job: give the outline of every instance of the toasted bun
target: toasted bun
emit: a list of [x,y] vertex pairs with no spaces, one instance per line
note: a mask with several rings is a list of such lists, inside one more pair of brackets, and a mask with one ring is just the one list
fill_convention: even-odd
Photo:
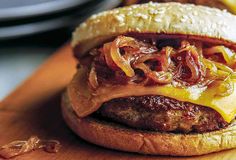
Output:
[[72,45],[76,51],[76,56],[80,57],[87,53],[91,49],[114,37],[118,35],[130,33],[140,33],[177,35],[183,35],[194,39],[209,40],[216,41],[229,47],[236,48],[236,16],[224,11],[207,7],[188,4],[172,3],[148,3],[146,4],[130,6],[103,12],[92,16],[78,27],[73,34]]
[[198,134],[178,134],[164,133],[145,131],[128,128],[118,124],[105,122],[91,117],[82,118],[78,118],[71,106],[67,94],[64,94],[62,101],[62,110],[63,116],[65,120],[71,129],[78,135],[85,140],[98,145],[118,150],[131,152],[135,152],[145,154],[161,155],[184,156],[200,155],[223,150],[234,148],[236,147],[236,124],[232,123],[228,128],[208,133]]
[[[151,0],[154,2],[161,2],[159,3],[168,2],[175,2],[186,3],[190,3],[194,4],[207,6],[212,7],[218,8],[221,9],[226,9],[232,12],[232,13],[236,13],[236,12],[235,8],[236,9],[234,5],[235,5],[235,2],[234,1],[224,0]],[[137,3],[144,3],[148,1],[146,0],[123,0],[124,5],[131,5]]]

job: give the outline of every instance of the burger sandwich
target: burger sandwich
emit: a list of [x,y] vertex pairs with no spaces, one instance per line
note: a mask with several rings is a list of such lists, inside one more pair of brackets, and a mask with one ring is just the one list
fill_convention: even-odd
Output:
[[222,10],[188,4],[172,3],[148,3],[125,7],[103,12],[92,16],[79,26],[73,34],[72,45],[75,57],[79,60],[77,72],[63,96],[62,103],[62,112],[65,120],[71,129],[83,139],[92,143],[109,148],[118,150],[145,154],[183,156],[200,155],[236,147],[236,127],[235,123],[236,105],[236,16]]

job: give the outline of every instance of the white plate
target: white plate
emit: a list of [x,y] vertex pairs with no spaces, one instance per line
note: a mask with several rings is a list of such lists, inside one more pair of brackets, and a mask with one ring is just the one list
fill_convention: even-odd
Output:
[[90,0],[0,0],[0,21],[5,20],[10,20],[14,19],[25,18],[34,16],[38,16],[57,12],[69,9],[82,4],[89,1]]
[[82,21],[90,15],[101,11],[110,9],[115,7],[120,4],[120,0],[104,0],[88,8],[84,8],[80,10],[80,12],[65,16],[58,17],[31,23],[21,24],[13,26],[8,26],[0,27],[0,40],[4,40],[9,39],[20,37],[34,34],[48,31],[65,27],[73,27]]

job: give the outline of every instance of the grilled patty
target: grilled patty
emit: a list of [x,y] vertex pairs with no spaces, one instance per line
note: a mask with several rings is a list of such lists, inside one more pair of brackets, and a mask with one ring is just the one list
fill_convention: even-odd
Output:
[[134,128],[148,130],[164,132],[168,132],[183,133],[194,132],[199,133],[212,131],[227,127],[229,124],[223,119],[219,113],[214,110],[210,108],[186,102],[182,102],[174,99],[162,96],[140,96],[136,97],[131,97],[119,98],[111,100],[103,104],[101,108],[95,113],[104,118],[117,122],[121,123]]

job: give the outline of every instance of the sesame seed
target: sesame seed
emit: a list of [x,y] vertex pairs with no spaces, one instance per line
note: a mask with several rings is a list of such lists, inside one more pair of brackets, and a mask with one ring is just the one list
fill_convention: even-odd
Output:
[[188,16],[184,15],[183,15],[180,20],[181,22],[185,22],[190,18]]
[[186,19],[182,18],[179,20],[182,22],[186,22]]
[[87,25],[85,22],[81,24],[80,27],[84,28],[88,26]]
[[152,9],[148,11],[150,12],[148,13],[153,14],[157,14],[159,12],[156,10]]
[[221,29],[221,33],[222,31],[224,35],[226,33],[228,32],[226,31],[227,29],[222,27]]
[[120,23],[119,25],[120,27],[125,26],[125,23]]
[[159,18],[155,18],[154,21],[157,22],[161,22],[163,20]]
[[206,22],[202,19],[199,19],[198,22],[204,24]]
[[141,31],[138,27],[134,28],[136,29],[136,31],[140,32]]
[[228,26],[226,22],[224,20],[222,24],[224,26]]
[[216,23],[212,23],[212,26],[210,27],[215,28],[217,27]]
[[117,14],[119,13],[119,10],[114,10],[113,12]]
[[216,12],[216,15],[220,17],[222,16],[222,14],[218,12]]
[[166,12],[166,9],[164,8],[158,8],[156,11],[157,13],[162,14]]
[[185,19],[189,19],[190,18],[186,15],[183,15],[184,20]]
[[95,19],[97,17],[96,13],[95,15],[93,15],[89,18],[91,19]]
[[192,24],[195,24],[196,22],[194,18],[192,18],[190,19]]
[[174,25],[173,24],[173,28],[177,29],[181,28],[181,25],[176,25],[178,24]]
[[135,9],[139,6],[136,5],[131,6],[132,9]]
[[124,15],[122,14],[118,14],[120,15],[115,15],[115,18],[120,22],[124,22]]
[[146,15],[142,15],[143,20],[144,19],[147,19],[149,17]]
[[179,9],[182,13],[184,10],[183,8],[179,8]]
[[145,19],[149,18],[147,17],[149,16],[139,13],[138,13],[134,15],[136,16],[134,17],[139,17]]
[[147,5],[152,6],[150,7],[154,7],[158,5],[157,3],[153,3],[151,0]]
[[211,15],[211,11],[210,11],[206,9],[205,12],[205,14]]
[[222,21],[218,21],[216,22],[218,25],[222,25],[224,23]]
[[134,12],[130,11],[126,14],[128,15],[132,15],[133,13]]
[[207,31],[207,28],[203,27],[205,28],[202,28],[202,32],[205,33],[207,33],[208,29]]
[[193,15],[196,16],[198,15],[197,11],[193,11]]
[[95,24],[100,22],[100,19],[95,19],[94,24],[95,22]]
[[189,6],[184,9],[188,10],[192,10],[192,7]]

